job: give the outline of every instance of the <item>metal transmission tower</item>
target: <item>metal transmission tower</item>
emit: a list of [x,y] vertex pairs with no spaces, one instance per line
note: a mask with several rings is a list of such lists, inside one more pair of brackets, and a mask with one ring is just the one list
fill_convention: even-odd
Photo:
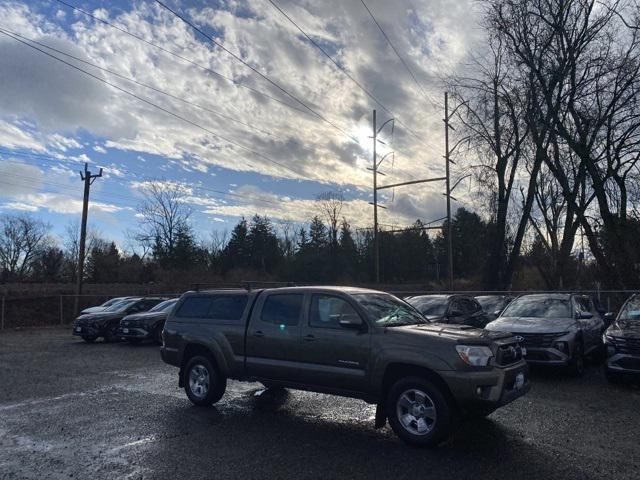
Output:
[[[386,153],[378,162],[377,157],[377,144],[378,140],[377,135],[389,122],[393,122],[393,118],[386,121],[378,128],[376,122],[376,110],[373,110],[373,159],[372,168],[368,169],[373,171],[373,202],[371,202],[374,208],[374,261],[375,279],[376,283],[380,283],[380,257],[379,240],[378,217],[378,208],[387,208],[378,204],[378,191],[386,189],[409,185],[447,180],[449,177],[439,177],[427,179],[416,180],[380,186],[377,183],[377,176],[385,174],[378,170],[383,161],[390,155],[394,155],[394,151]],[[427,229],[440,228],[438,227],[424,227]]]
[[76,290],[76,295],[74,305],[74,312],[77,316],[79,312],[79,298],[82,292],[82,286],[84,270],[85,251],[86,239],[86,233],[90,188],[96,178],[102,177],[103,169],[100,168],[99,173],[94,175],[88,169],[88,164],[85,162],[84,172],[80,172],[80,176],[84,183],[84,188],[83,205],[81,225],[80,240],[78,255],[78,264]]
[[448,278],[449,290],[453,291],[453,253],[452,238],[451,199],[457,200],[451,194],[461,181],[472,176],[469,174],[465,175],[458,179],[452,188],[450,182],[450,164],[455,163],[451,160],[450,155],[466,138],[461,139],[455,144],[453,148],[449,148],[449,130],[456,130],[450,124],[451,119],[459,107],[464,104],[460,104],[449,114],[448,96],[448,92],[444,92],[444,105],[445,113],[443,121],[445,125],[445,170],[446,190],[445,194],[446,198],[447,222],[447,245],[448,267]]

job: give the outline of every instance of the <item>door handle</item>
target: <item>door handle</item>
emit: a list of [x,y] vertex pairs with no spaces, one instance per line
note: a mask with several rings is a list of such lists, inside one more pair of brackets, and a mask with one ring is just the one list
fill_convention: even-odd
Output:
[[256,337],[264,337],[264,333],[261,331],[255,331],[253,335]]
[[315,336],[310,334],[303,337],[303,340],[309,342],[317,340]]

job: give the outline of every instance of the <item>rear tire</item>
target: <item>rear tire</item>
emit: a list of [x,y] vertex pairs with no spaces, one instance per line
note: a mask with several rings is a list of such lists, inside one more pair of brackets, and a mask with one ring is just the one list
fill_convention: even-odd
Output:
[[81,337],[85,342],[90,343],[94,343],[97,338],[96,336],[83,336]]
[[388,394],[386,403],[387,417],[392,428],[398,437],[408,444],[427,447],[435,447],[450,435],[453,423],[453,413],[441,390],[429,381],[418,377],[408,377],[399,380],[392,386]]
[[190,358],[184,370],[183,379],[185,392],[192,403],[199,406],[209,406],[221,399],[225,392],[226,388],[226,378],[218,370],[210,359],[204,356],[195,356]]

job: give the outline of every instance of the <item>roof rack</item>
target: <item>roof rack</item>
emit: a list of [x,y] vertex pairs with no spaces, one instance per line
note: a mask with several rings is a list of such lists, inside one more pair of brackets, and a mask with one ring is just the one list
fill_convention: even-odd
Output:
[[198,283],[192,284],[191,288],[196,291],[202,290],[203,288],[216,289],[242,288],[248,291],[264,286],[264,288],[269,288],[288,287],[297,286],[295,282],[258,281],[241,281],[235,284],[207,283]]

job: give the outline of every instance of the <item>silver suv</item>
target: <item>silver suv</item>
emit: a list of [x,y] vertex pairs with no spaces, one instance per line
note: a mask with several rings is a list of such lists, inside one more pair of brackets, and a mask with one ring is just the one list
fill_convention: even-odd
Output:
[[521,344],[526,350],[525,358],[529,364],[553,365],[567,367],[574,375],[581,375],[584,370],[584,357],[602,350],[602,333],[605,327],[604,321],[596,310],[591,299],[586,295],[563,294],[528,294],[519,297],[512,301],[496,320],[488,324],[485,328],[491,331],[509,332],[522,338]]

